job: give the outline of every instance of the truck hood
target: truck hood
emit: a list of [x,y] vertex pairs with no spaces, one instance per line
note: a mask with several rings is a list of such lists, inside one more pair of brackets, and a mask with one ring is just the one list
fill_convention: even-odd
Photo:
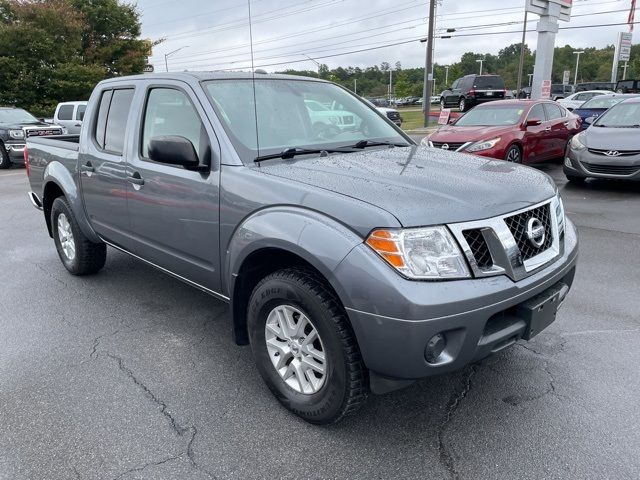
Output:
[[52,125],[41,122],[30,122],[32,123],[12,124],[8,124],[0,123],[0,128],[8,130],[19,130],[23,128],[24,127],[33,127],[50,126],[54,126]]
[[383,209],[395,216],[403,226],[410,227],[478,220],[499,215],[527,207],[551,198],[557,192],[554,183],[546,174],[525,166],[468,155],[415,146],[410,147],[372,150],[357,153],[337,154],[317,158],[301,157],[295,160],[275,163],[264,162],[255,169],[262,173],[292,180],[366,202]]
[[440,142],[462,143],[484,140],[489,140],[508,132],[512,132],[516,127],[515,125],[509,126],[453,126],[448,126],[442,127],[430,136],[430,140]]

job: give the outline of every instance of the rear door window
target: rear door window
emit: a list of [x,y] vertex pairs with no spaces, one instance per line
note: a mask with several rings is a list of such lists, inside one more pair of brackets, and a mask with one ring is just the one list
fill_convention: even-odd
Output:
[[546,103],[545,102],[544,107],[546,111],[548,121],[549,120],[555,120],[564,117],[563,113],[561,109],[558,105],[550,104],[551,103]]
[[102,93],[102,95],[96,121],[94,136],[94,140],[101,149],[104,149],[105,133],[106,124],[110,105],[113,92],[112,90],[107,90]]
[[530,120],[538,120],[543,122],[546,121],[546,117],[544,109],[542,105],[543,104],[537,104],[532,107],[527,119]]
[[73,114],[74,106],[72,105],[63,105],[59,108],[58,115],[58,120],[72,120],[73,118]]
[[78,105],[76,112],[75,119],[78,121],[83,121],[86,110],[86,105]]

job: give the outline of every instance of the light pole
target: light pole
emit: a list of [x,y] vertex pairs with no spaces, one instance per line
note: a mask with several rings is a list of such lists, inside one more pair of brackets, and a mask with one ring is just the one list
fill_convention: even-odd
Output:
[[475,61],[480,64],[480,73],[478,74],[482,75],[483,71],[483,66],[484,58],[482,58],[478,60]]
[[172,55],[183,49],[188,48],[190,47],[188,46],[184,46],[177,49],[166,54],[164,54],[166,72],[168,72],[168,58]]
[[445,68],[445,87],[448,86],[448,79],[450,66],[446,65],[448,66],[443,67]]
[[577,85],[578,74],[580,55],[586,52],[582,51],[574,51],[573,54],[577,56],[576,59],[576,68],[575,72],[574,85]]
[[524,23],[522,35],[521,49],[520,52],[519,64],[517,80],[517,90],[518,94],[520,93],[522,86],[523,73],[525,56],[526,46],[526,34],[528,19],[528,12],[525,7]]
[[354,93],[357,94],[357,79],[354,79]]
[[529,73],[528,75],[529,79],[529,87],[533,86],[532,85],[532,79],[534,75],[533,73]]

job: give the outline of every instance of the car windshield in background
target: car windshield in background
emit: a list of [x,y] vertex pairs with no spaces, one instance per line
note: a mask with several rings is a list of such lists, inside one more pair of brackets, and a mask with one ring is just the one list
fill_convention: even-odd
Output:
[[476,107],[463,116],[456,122],[455,126],[503,126],[514,125],[518,123],[524,111],[524,107],[520,106],[487,106],[485,107]]
[[502,78],[498,76],[479,76],[475,78],[474,88],[479,89],[485,89],[504,90],[505,86],[504,82]]
[[602,115],[593,125],[600,127],[621,128],[640,128],[640,103],[636,102],[632,103],[622,103],[615,106]]
[[583,109],[607,109],[621,102],[629,97],[617,96],[619,97],[597,97],[593,98],[585,103],[579,108]]
[[38,123],[38,120],[32,115],[24,110],[20,109],[0,109],[0,124],[15,124],[34,123]]
[[264,79],[256,78],[255,83],[255,104],[253,79],[227,80],[213,80],[205,83],[211,102],[234,146],[246,162],[251,162],[258,156],[276,154],[290,148],[319,149],[331,149],[363,141],[378,142],[408,143],[403,137],[372,108],[353,95],[333,84],[322,82],[303,80]]

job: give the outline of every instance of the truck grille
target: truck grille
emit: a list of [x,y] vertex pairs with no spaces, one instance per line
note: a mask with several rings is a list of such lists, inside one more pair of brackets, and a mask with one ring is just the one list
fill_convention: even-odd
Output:
[[629,176],[634,174],[640,171],[640,166],[630,166],[614,165],[592,164],[582,162],[583,167],[590,173],[610,175]]
[[58,128],[25,128],[27,138],[28,137],[41,136],[62,135],[62,130]]
[[454,143],[436,142],[432,142],[433,147],[437,149],[441,149],[445,150],[456,151],[460,149],[464,144],[465,143]]
[[463,231],[463,235],[469,246],[478,267],[479,268],[485,270],[491,268],[493,265],[493,260],[488,246],[485,240],[481,229],[476,229],[472,230]]
[[[509,217],[505,218],[505,222],[512,234],[520,251],[523,260],[527,260],[536,256],[550,248],[553,242],[553,232],[551,224],[551,216],[549,204]],[[545,237],[542,245],[538,247],[530,240],[528,230],[528,224],[531,219],[538,219],[544,228],[545,233]]]

